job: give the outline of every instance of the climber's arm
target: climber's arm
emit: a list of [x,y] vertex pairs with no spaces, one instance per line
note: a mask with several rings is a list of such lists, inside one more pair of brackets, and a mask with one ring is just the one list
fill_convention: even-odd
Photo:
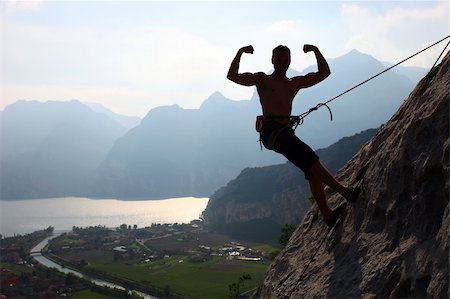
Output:
[[253,54],[253,46],[247,46],[240,49],[237,53],[230,66],[227,76],[228,79],[238,84],[246,86],[251,86],[256,85],[260,77],[260,73],[255,73],[257,74],[247,72],[245,73],[239,73],[239,66],[241,57],[243,53]]
[[330,75],[331,73],[327,62],[317,47],[312,45],[304,45],[303,51],[306,53],[310,52],[314,52],[316,59],[318,67],[318,71],[309,73],[303,76],[298,76],[291,78],[298,89],[305,88],[312,86],[322,81]]

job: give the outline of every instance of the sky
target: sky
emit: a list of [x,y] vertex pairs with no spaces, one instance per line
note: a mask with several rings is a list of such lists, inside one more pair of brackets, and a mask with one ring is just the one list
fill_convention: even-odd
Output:
[[[75,99],[85,102],[97,102],[117,113],[142,117],[157,106],[177,104],[186,109],[197,108],[213,93],[218,91],[228,98],[235,100],[250,99],[255,88],[236,85],[226,79],[228,68],[238,49],[247,45],[254,45],[254,55],[244,54],[241,61],[240,72],[271,71],[271,50],[281,43],[291,48],[291,67],[299,71],[315,63],[314,54],[301,52],[304,44],[315,44],[326,58],[335,58],[355,49],[381,60],[395,63],[450,34],[450,1],[223,1],[44,1],[40,0],[16,1],[0,1],[0,111],[17,100],[64,101]],[[446,44],[442,43],[404,64],[430,68]]]

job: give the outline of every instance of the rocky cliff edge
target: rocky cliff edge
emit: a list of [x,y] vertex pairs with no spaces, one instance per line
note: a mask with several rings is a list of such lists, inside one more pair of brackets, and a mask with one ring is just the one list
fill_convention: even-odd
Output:
[[[291,238],[288,244],[271,266],[262,285],[254,296],[258,298],[302,298],[325,297],[342,298],[355,297],[359,298],[384,297],[421,297],[450,298],[449,285],[449,151],[450,54],[448,52],[441,64],[420,81],[414,90],[396,113],[386,124],[337,175],[339,180],[350,185],[355,183],[357,172],[364,168],[363,193],[356,203],[348,205],[334,229],[330,231],[321,220],[316,207],[310,210]],[[343,201],[342,197],[333,194],[329,202],[333,207]]]

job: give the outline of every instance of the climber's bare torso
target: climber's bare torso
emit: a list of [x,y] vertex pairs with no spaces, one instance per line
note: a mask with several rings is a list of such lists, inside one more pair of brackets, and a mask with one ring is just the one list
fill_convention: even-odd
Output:
[[[300,89],[314,85],[326,78],[330,73],[328,66],[320,53],[316,47],[311,45],[305,45],[304,49],[305,53],[312,51],[318,56],[319,64],[319,71],[315,73],[310,73],[303,76],[296,76],[292,78],[287,78],[286,73],[290,64],[290,52],[278,52],[273,56],[272,61],[274,68],[274,72],[269,75],[262,72],[254,73],[239,73],[237,70],[239,63],[240,56],[244,53],[253,53],[253,46],[242,47],[237,54],[238,59],[230,69],[228,76],[229,79],[241,85],[250,86],[256,86],[262,107],[263,115],[268,116],[291,116],[293,99]],[[321,63],[322,58],[325,63]]]
[[266,116],[287,116],[291,115],[293,99],[300,89],[295,87],[293,80],[285,76],[267,75],[263,73],[254,74],[257,78],[256,86],[262,107],[263,113]]

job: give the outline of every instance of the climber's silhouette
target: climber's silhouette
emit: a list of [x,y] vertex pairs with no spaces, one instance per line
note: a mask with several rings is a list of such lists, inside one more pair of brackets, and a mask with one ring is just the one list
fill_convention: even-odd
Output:
[[329,66],[317,47],[312,45],[304,45],[303,51],[306,53],[311,52],[315,54],[318,66],[318,72],[310,73],[304,76],[297,76],[289,79],[286,75],[290,62],[290,51],[288,47],[281,45],[273,49],[272,62],[274,69],[273,73],[269,75],[262,72],[254,73],[239,73],[240,60],[243,53],[253,54],[253,46],[248,46],[240,48],[230,66],[227,78],[235,83],[246,86],[256,86],[263,112],[261,127],[257,121],[257,129],[260,133],[261,140],[266,148],[282,154],[305,173],[305,177],[309,182],[310,188],[325,222],[329,226],[333,226],[343,208],[338,208],[332,211],[328,207],[322,182],[329,186],[344,197],[350,202],[354,202],[358,194],[355,189],[345,187],[335,179],[323,165],[314,151],[294,134],[291,121],[291,112],[293,99],[300,89],[312,86],[322,81],[330,75]]

